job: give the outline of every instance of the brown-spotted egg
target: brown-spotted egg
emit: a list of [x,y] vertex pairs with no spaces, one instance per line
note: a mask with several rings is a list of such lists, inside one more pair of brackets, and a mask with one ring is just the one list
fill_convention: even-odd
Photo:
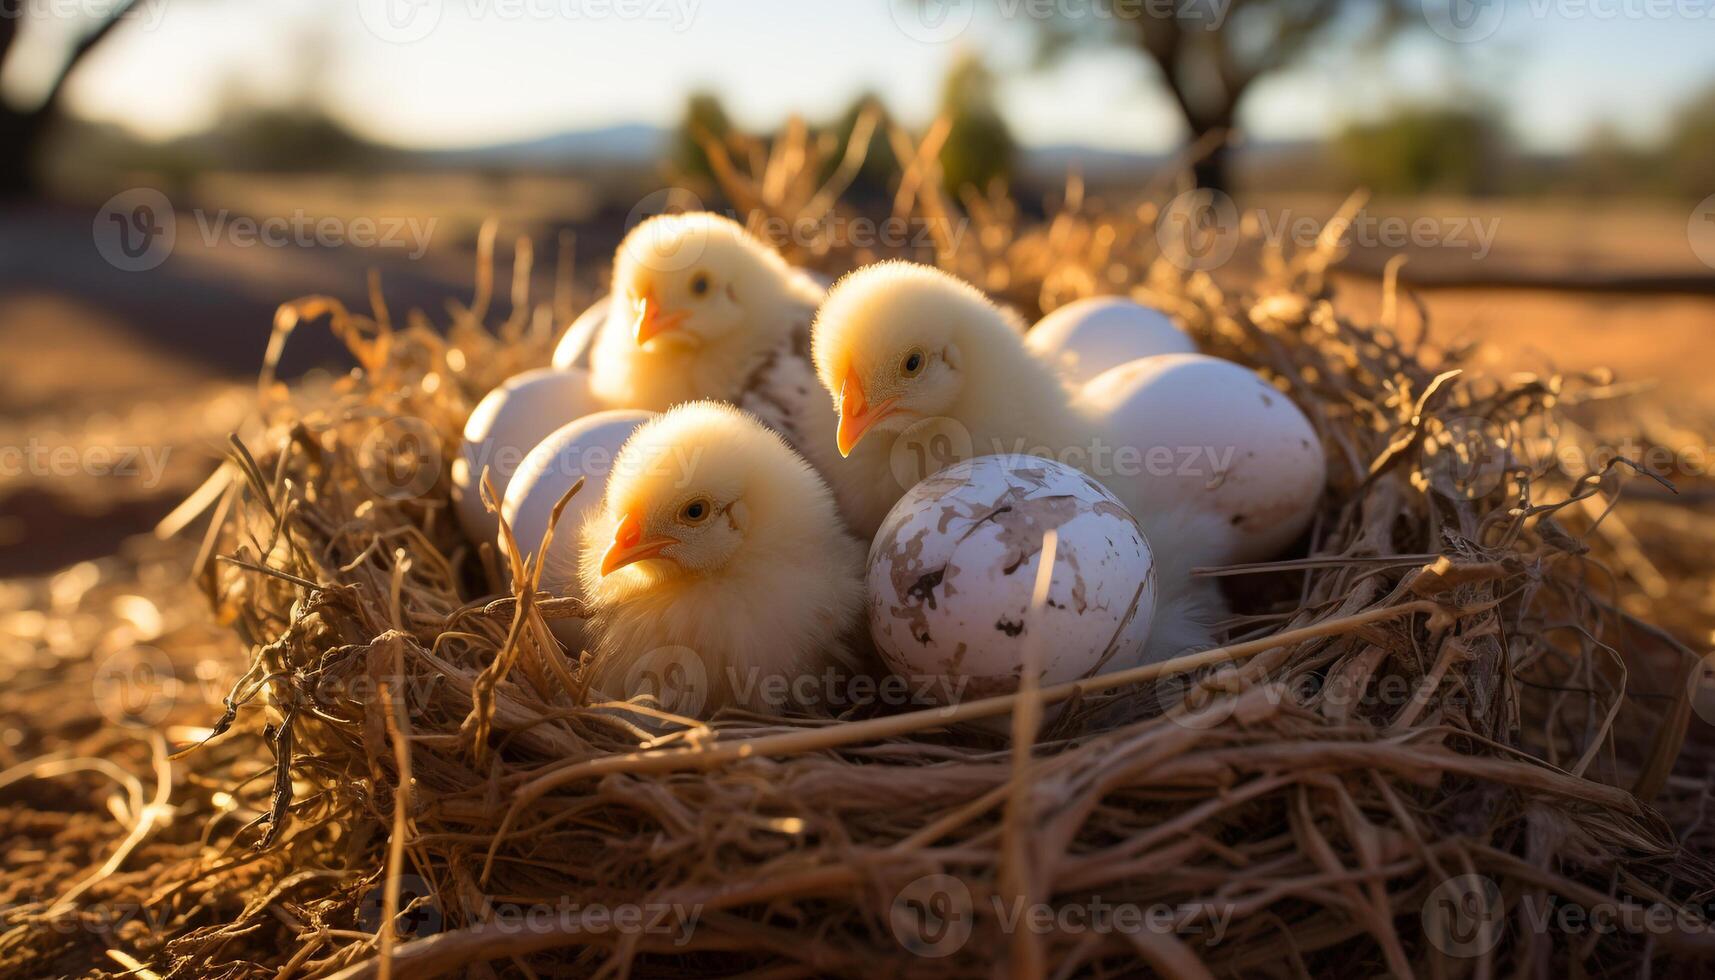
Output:
[[[892,508],[872,542],[867,570],[868,620],[875,644],[891,669],[951,702],[1011,692],[1017,687],[1030,643],[1040,650],[1043,684],[1055,684],[1134,664],[1149,635],[1157,590],[1153,556],[1138,523],[1120,502],[1095,480],[1062,463],[1030,456],[984,456],[955,464],[914,485]],[[1033,614],[1030,606],[1045,532],[1056,531],[1058,539],[1046,607]]]

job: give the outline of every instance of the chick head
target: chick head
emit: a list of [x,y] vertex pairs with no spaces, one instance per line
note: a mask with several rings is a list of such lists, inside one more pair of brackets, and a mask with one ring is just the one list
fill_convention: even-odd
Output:
[[842,455],[846,456],[868,432],[900,432],[919,419],[948,414],[967,384],[965,361],[970,345],[1010,341],[988,339],[991,333],[1013,334],[1010,342],[1016,344],[1017,329],[980,291],[955,277],[928,266],[896,261],[872,265],[849,274],[835,285],[819,312],[812,334],[813,355],[819,379],[832,396],[839,416],[837,443]]
[[584,538],[586,576],[603,586],[648,587],[666,581],[727,570],[748,553],[762,558],[805,540],[804,528],[830,525],[837,521],[827,489],[810,467],[777,435],[744,412],[718,402],[694,402],[670,410],[639,428],[616,455],[600,514],[586,527]]
[[629,317],[633,336],[639,346],[674,346],[696,349],[738,332],[785,292],[791,269],[778,253],[728,218],[706,212],[660,215],[641,223],[626,236],[617,252],[612,289],[620,314]]

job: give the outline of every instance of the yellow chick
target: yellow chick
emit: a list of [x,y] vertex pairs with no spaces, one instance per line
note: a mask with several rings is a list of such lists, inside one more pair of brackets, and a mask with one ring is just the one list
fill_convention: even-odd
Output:
[[810,420],[819,416],[822,396],[809,360],[809,325],[825,289],[731,219],[705,211],[653,217],[630,231],[616,253],[610,296],[570,329],[555,356],[555,366],[579,364],[586,342],[594,396],[608,408],[638,408],[657,412],[698,398],[725,401],[754,413],[820,468],[836,458],[830,437]]
[[817,473],[780,438],[747,413],[710,401],[678,406],[644,425],[630,438],[615,459],[601,508],[583,527],[580,573],[590,603],[599,690],[624,697],[647,689],[648,675],[677,671],[684,690],[672,709],[705,714],[726,702],[779,711],[779,679],[820,672],[843,660],[862,606],[863,547],[845,531],[829,491]]
[[1018,453],[1057,458],[1096,477],[1127,505],[1145,531],[1156,559],[1161,591],[1147,659],[1158,659],[1210,641],[1210,625],[1224,613],[1214,585],[1189,577],[1192,568],[1224,553],[1228,536],[1223,520],[1188,508],[1152,506],[1149,481],[1105,473],[1099,450],[1123,443],[1124,435],[1107,432],[1102,420],[1083,414],[1053,367],[1026,349],[1017,316],[998,307],[974,287],[939,270],[905,262],[886,262],[860,269],[836,283],[821,307],[812,333],[816,372],[838,411],[837,446],[846,459],[830,476],[858,534],[871,535],[911,481],[899,476],[922,447],[896,445],[902,432],[951,420],[967,455]]

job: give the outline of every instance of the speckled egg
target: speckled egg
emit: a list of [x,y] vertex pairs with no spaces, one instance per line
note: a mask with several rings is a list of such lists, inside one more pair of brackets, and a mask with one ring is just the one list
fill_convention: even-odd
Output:
[[[1016,690],[1029,643],[1039,644],[1043,684],[1054,684],[1136,664],[1149,635],[1157,590],[1153,556],[1137,521],[1113,495],[1090,477],[1064,464],[1031,456],[985,456],[958,463],[916,484],[892,508],[872,542],[867,570],[868,620],[874,641],[892,671],[919,682],[943,701],[970,700]],[[1058,536],[1048,602],[1033,619],[1030,607],[1044,535],[1052,529]]]
[[1123,297],[1105,296],[1077,300],[1055,309],[1028,331],[1024,343],[1036,356],[1050,362],[1075,385],[1082,385],[1108,369],[1136,359],[1154,355],[1197,352],[1193,342],[1166,313]]
[[464,427],[460,455],[452,464],[453,494],[460,521],[473,545],[494,541],[498,528],[497,518],[481,503],[480,484],[485,466],[496,493],[503,498],[513,475],[527,454],[543,439],[562,426],[600,408],[590,389],[587,372],[577,369],[565,370],[538,369],[517,374],[492,390],[474,407]]

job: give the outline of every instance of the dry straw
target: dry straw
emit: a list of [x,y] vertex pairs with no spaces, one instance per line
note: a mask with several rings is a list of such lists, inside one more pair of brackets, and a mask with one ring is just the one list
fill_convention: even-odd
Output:
[[[919,142],[887,133],[907,169],[895,215],[936,230],[926,255],[1033,314],[1084,294],[1125,291],[1174,311],[1205,350],[1255,367],[1303,406],[1328,445],[1332,484],[1303,558],[1219,571],[1237,610],[1222,650],[1092,681],[1032,691],[1017,732],[1042,731],[1028,752],[963,722],[1012,712],[1011,697],[937,710],[783,719],[728,711],[707,723],[593,700],[588,660],[556,644],[545,623],[576,605],[528,590],[497,597],[485,583],[517,554],[473,554],[452,522],[445,471],[472,403],[507,374],[543,363],[566,306],[532,313],[527,251],[518,257],[510,316],[494,327],[493,229],[483,234],[476,297],[445,328],[313,298],[282,308],[272,355],[305,320],[327,318],[358,366],[323,392],[293,392],[263,373],[264,436],[235,443],[224,481],[200,497],[216,511],[199,574],[209,598],[255,652],[217,730],[265,727],[276,760],[267,809],[154,894],[176,926],[148,966],[183,974],[414,977],[487,968],[526,975],[992,976],[1011,958],[1019,974],[1494,976],[1532,970],[1632,975],[1654,961],[1715,953],[1702,916],[1715,868],[1694,846],[1701,786],[1675,767],[1687,729],[1690,652],[1622,609],[1604,512],[1626,464],[1574,478],[1531,464],[1530,441],[1562,428],[1568,405],[1602,394],[1605,380],[1544,375],[1480,381],[1459,372],[1467,351],[1435,345],[1392,280],[1382,324],[1363,325],[1339,314],[1328,278],[1345,209],[1319,247],[1294,255],[1262,250],[1254,284],[1236,293],[1160,257],[1162,186],[1123,208],[1087,199],[1075,180],[1039,221],[999,190],[946,199],[934,163],[942,126]],[[710,147],[725,194],[758,224],[811,212],[826,227],[863,147],[833,166],[830,142],[795,125],[776,142]],[[1177,910],[1176,928],[1007,928],[1018,902],[1062,910],[1105,905]],[[239,917],[199,918],[184,904],[222,879],[291,902],[253,901]],[[872,257],[827,238],[783,243],[796,258],[835,272]],[[1531,911],[1611,910],[1612,929],[1540,927]],[[658,927],[607,928],[565,910],[631,908]],[[1626,695],[1632,674],[1647,671],[1670,696],[1645,703]],[[916,904],[938,875],[954,876],[950,906]],[[421,468],[379,452],[408,444]]]

